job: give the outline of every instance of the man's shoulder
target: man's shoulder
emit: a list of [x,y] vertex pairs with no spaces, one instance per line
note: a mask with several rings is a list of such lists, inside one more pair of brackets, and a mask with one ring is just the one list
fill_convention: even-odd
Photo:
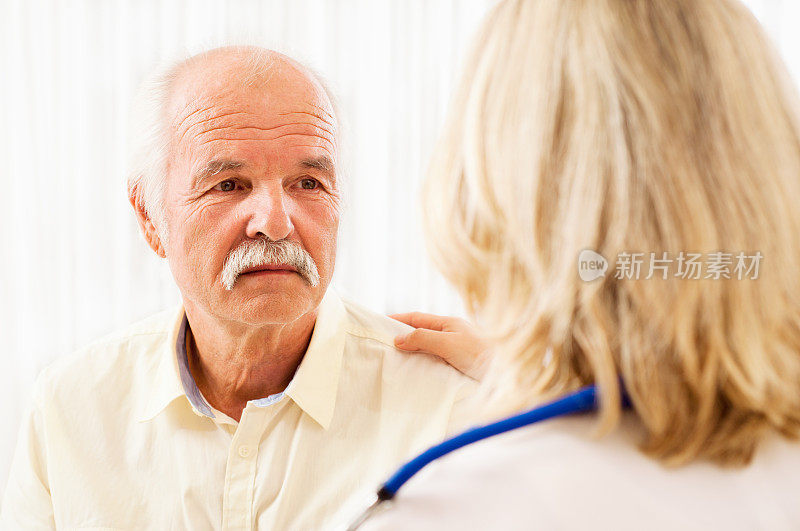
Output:
[[151,315],[99,338],[73,352],[58,358],[43,369],[38,377],[37,392],[51,397],[55,394],[61,395],[75,393],[79,394],[88,388],[98,391],[104,386],[118,389],[156,365],[158,353],[162,351],[171,332],[177,321],[179,308],[171,308]]
[[347,318],[346,332],[350,335],[364,339],[376,341],[394,349],[394,337],[400,334],[407,333],[414,329],[399,321],[378,313],[350,300],[342,298]]
[[[440,439],[446,435],[458,431],[471,420],[473,407],[472,399],[479,384],[435,355],[419,352],[407,352],[394,347],[394,337],[412,331],[412,327],[349,301],[343,301],[347,318],[346,331],[350,354],[345,356],[346,371],[365,392],[379,393],[382,408],[390,411],[398,426],[413,426],[421,430],[420,415],[424,414],[426,426],[436,431],[436,435],[427,442]],[[424,449],[424,444],[415,450]]]
[[401,351],[394,344],[394,337],[413,331],[412,327],[346,299],[342,299],[347,317],[346,334],[356,340],[374,347],[367,350],[368,355],[375,354],[382,356],[382,362],[388,367],[397,366],[399,370],[395,375],[400,378],[404,373],[410,377],[439,382],[449,382],[458,386],[465,384],[472,387],[475,382],[438,357],[427,353]]

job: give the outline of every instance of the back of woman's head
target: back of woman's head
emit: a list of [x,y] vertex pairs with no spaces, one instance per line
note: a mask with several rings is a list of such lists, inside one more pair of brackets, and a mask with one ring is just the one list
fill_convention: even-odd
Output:
[[[603,425],[610,429],[619,417],[619,378],[623,381],[646,434],[643,450],[674,465],[705,457],[722,464],[746,464],[766,432],[796,436],[800,428],[800,208],[800,125],[797,98],[783,66],[750,13],[737,0],[505,0],[494,9],[484,25],[455,98],[446,131],[433,162],[425,196],[433,256],[496,340],[494,383],[517,406],[591,382],[600,385]],[[578,276],[578,256],[589,248],[611,261],[605,277],[586,282]],[[689,257],[704,268],[685,277]],[[642,261],[639,278],[623,263]],[[660,267],[649,272],[652,257]]]

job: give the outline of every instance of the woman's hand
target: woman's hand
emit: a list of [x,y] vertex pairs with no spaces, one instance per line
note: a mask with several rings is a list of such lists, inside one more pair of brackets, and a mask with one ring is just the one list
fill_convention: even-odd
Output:
[[391,317],[417,329],[407,334],[396,337],[394,342],[397,348],[407,351],[421,351],[438,356],[464,374],[476,380],[480,380],[485,375],[485,366],[488,359],[488,343],[478,335],[476,328],[464,319],[417,312],[389,315]]

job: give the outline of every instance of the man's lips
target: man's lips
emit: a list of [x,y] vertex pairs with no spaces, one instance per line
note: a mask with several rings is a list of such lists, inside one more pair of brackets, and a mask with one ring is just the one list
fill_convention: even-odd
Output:
[[296,269],[290,266],[286,265],[263,265],[259,266],[255,266],[244,270],[241,274],[255,273],[266,272],[278,272],[293,273],[297,273]]

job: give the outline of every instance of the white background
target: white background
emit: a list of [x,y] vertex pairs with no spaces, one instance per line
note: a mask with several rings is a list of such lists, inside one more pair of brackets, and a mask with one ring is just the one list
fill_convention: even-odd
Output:
[[[335,282],[342,292],[380,312],[423,309],[443,313],[462,313],[459,301],[432,267],[426,256],[416,203],[420,180],[443,118],[452,83],[472,34],[493,0],[204,0],[1,0],[0,19],[0,250],[0,412],[4,424],[0,433],[0,496],[4,487],[21,416],[27,406],[32,382],[43,365],[110,331],[179,301],[166,265],[152,253],[138,234],[125,192],[128,107],[137,85],[149,70],[168,57],[226,43],[252,43],[272,47],[309,63],[326,77],[339,99],[349,153],[349,175]],[[797,79],[800,72],[800,3],[796,0],[751,0],[748,4],[767,27]]]

